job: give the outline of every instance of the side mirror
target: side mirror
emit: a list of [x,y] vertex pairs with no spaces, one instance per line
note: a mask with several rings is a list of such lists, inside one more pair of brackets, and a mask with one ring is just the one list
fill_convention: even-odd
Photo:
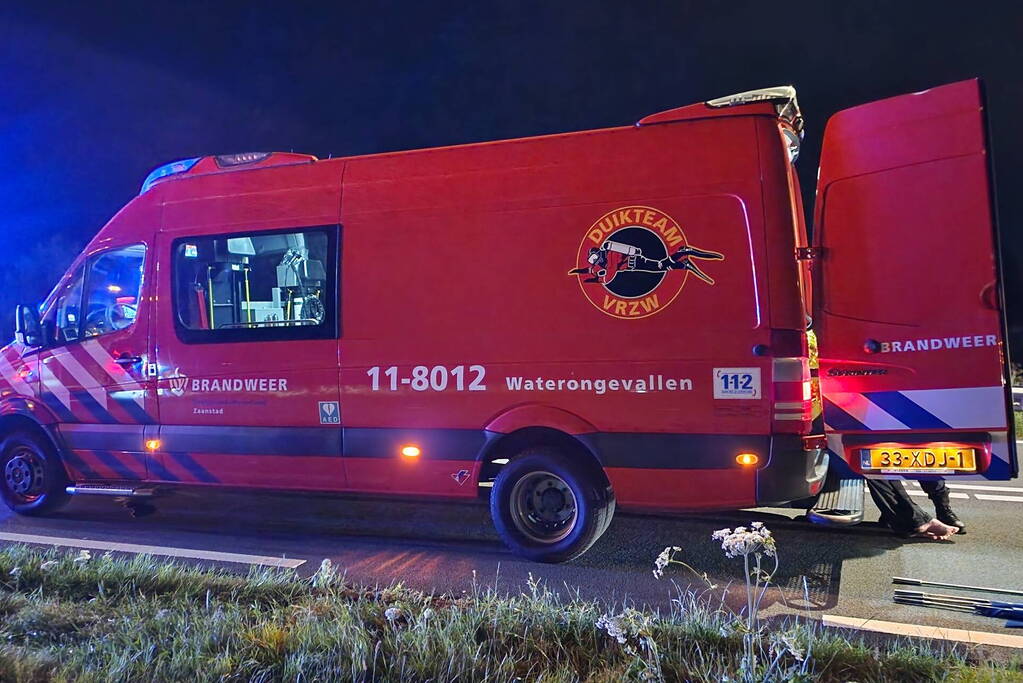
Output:
[[38,312],[34,306],[19,304],[16,309],[16,328],[15,337],[18,342],[30,346],[42,346],[44,342],[44,338]]

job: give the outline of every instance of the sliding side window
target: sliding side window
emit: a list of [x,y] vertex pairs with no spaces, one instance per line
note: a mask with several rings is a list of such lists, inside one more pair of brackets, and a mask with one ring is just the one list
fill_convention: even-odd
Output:
[[182,340],[189,343],[262,341],[333,338],[337,336],[337,228],[307,228],[298,230],[244,233],[178,239],[173,243],[174,293],[177,331]]

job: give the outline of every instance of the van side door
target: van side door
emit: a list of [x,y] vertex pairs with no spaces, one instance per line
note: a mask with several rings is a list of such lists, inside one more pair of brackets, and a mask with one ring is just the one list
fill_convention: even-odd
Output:
[[158,251],[162,269],[157,320],[158,344],[161,458],[168,481],[277,489],[341,490],[345,479],[341,456],[342,423],[338,381],[338,302],[339,228],[336,224],[273,228],[188,228],[160,235]]
[[148,245],[142,242],[112,246],[91,253],[75,270],[42,319],[50,342],[39,353],[40,399],[58,416],[66,463],[77,480],[147,480],[149,465],[144,445],[147,431],[156,421],[153,381],[146,375],[151,356],[149,346],[149,302],[145,292],[149,268]]

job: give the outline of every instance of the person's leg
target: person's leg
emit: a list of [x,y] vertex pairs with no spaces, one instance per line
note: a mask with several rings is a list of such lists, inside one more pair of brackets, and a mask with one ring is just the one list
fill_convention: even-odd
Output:
[[912,534],[930,522],[932,517],[926,513],[910,499],[901,481],[893,480],[877,480],[867,479],[866,483],[875,504],[881,511],[881,521],[897,533],[904,534]]
[[965,525],[951,509],[949,491],[943,478],[933,480],[923,480],[919,481],[920,486],[930,499],[934,505],[938,520],[948,525],[957,527],[960,533],[965,533]]

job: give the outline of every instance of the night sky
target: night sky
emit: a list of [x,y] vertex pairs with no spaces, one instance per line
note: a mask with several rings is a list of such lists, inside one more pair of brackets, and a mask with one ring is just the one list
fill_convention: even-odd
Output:
[[748,89],[780,84],[795,84],[808,127],[799,168],[808,208],[812,203],[819,144],[828,115],[855,104],[975,76],[986,79],[1011,321],[1022,337],[1023,242],[1018,226],[1023,218],[1023,134],[1019,131],[1023,97],[1019,69],[1023,62],[1023,9],[994,11],[995,4],[952,2],[888,2],[730,2],[284,3],[272,10],[254,4],[202,3],[5,3],[0,13],[0,252],[9,260],[0,273],[0,305],[40,300],[81,246],[130,198],[151,168],[174,159],[206,154],[261,150],[300,151],[325,157],[444,145],[628,124],[650,113]]

